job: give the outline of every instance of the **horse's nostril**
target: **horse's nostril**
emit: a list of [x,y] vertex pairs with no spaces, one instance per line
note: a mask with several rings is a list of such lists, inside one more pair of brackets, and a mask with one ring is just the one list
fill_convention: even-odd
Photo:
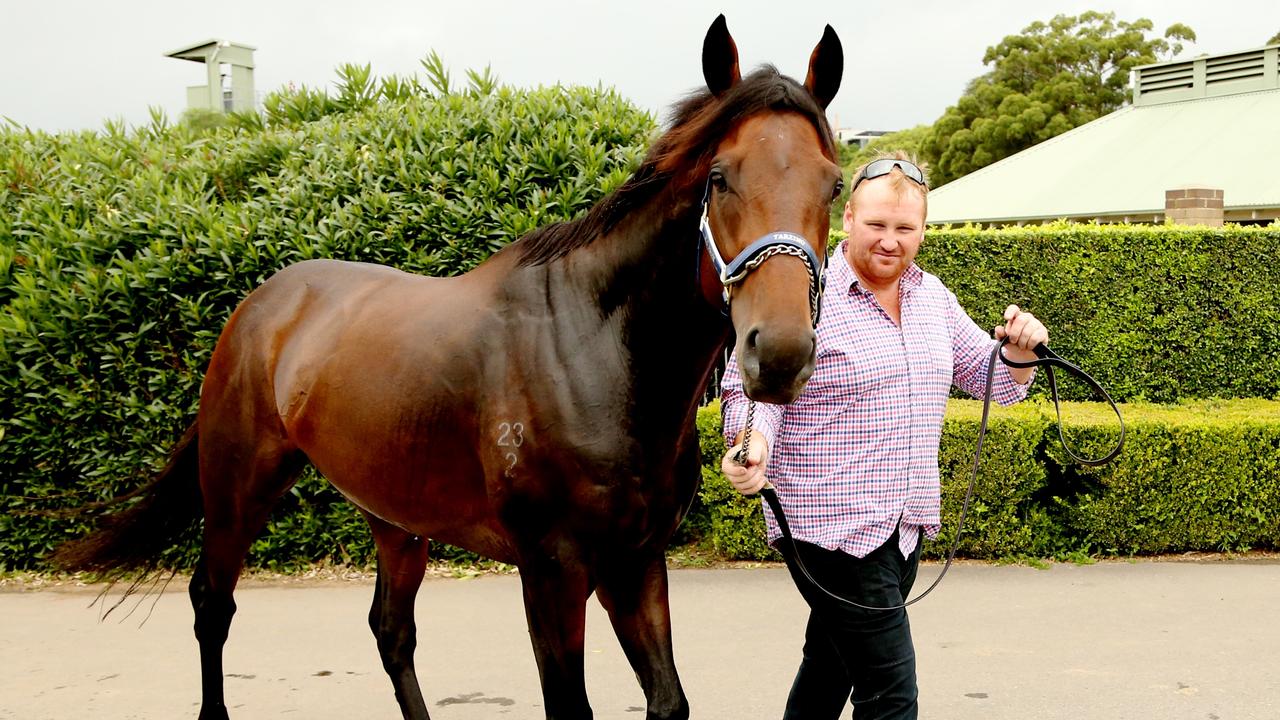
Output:
[[759,334],[759,330],[753,327],[747,334],[745,340],[745,348],[752,352],[757,352],[757,343]]

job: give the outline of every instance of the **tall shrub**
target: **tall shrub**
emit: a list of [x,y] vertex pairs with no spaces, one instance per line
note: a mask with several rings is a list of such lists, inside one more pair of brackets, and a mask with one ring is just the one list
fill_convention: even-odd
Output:
[[[627,177],[654,126],[652,118],[610,90],[564,87],[525,90],[497,85],[489,75],[472,73],[469,89],[453,90],[438,66],[428,85],[406,80],[375,82],[357,68],[345,68],[338,97],[319,100],[315,90],[275,94],[267,123],[236,119],[220,129],[158,122],[131,132],[116,123],[100,133],[49,134],[11,129],[0,131],[0,432],[0,565],[28,568],[57,541],[85,530],[85,518],[31,514],[109,498],[140,485],[159,467],[169,446],[194,417],[201,377],[221,327],[237,302],[273,272],[293,262],[319,256],[375,262],[432,275],[460,274],[533,227],[579,214]],[[328,539],[310,540],[273,535],[255,548],[257,562],[272,562],[274,542],[286,557],[367,559],[367,532],[344,529],[359,520],[342,499],[312,477],[302,481],[285,504],[304,514],[274,517],[277,528],[322,528]]]

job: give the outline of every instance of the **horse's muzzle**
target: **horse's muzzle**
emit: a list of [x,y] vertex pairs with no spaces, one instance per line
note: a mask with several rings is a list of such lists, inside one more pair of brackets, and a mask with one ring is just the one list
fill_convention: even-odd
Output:
[[776,404],[787,404],[799,395],[814,369],[815,361],[816,335],[812,329],[805,327],[777,331],[763,326],[755,326],[743,335],[736,350],[742,376],[745,393],[753,400]]

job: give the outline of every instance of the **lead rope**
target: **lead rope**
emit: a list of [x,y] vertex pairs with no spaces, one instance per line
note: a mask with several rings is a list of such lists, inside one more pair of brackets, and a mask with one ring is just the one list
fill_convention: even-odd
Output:
[[[942,571],[929,587],[916,597],[898,605],[881,607],[863,605],[831,592],[815,580],[804,565],[773,485],[766,481],[760,493],[771,508],[783,537],[790,543],[797,567],[808,581],[817,589],[836,600],[860,609],[874,611],[891,611],[905,608],[925,598],[942,582],[953,562],[970,505],[978,472],[983,444],[988,427],[990,405],[993,397],[993,384],[997,360],[1016,368],[1044,367],[1048,377],[1057,420],[1059,437],[1068,455],[1078,463],[1091,466],[1102,465],[1114,459],[1122,450],[1125,438],[1125,426],[1119,410],[1107,391],[1094,379],[1078,367],[1068,362],[1041,343],[1033,349],[1039,359],[1027,362],[1013,361],[1004,356],[1002,349],[1009,339],[1005,337],[995,345],[989,358],[982,414],[971,474],[962,507],[955,536]],[[1120,423],[1120,437],[1113,449],[1100,458],[1085,458],[1072,451],[1067,442],[1063,431],[1059,397],[1054,370],[1055,366],[1078,376],[1109,403]],[[734,461],[745,467],[751,437],[756,403],[749,399],[742,447],[734,457]]]

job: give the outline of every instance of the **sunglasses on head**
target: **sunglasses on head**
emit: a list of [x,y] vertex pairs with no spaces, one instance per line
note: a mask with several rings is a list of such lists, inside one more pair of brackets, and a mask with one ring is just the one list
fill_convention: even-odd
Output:
[[874,179],[888,174],[896,167],[902,171],[905,176],[923,187],[927,188],[927,184],[920,168],[910,161],[892,158],[876,160],[866,165],[856,178],[850,192],[854,191],[862,181]]

